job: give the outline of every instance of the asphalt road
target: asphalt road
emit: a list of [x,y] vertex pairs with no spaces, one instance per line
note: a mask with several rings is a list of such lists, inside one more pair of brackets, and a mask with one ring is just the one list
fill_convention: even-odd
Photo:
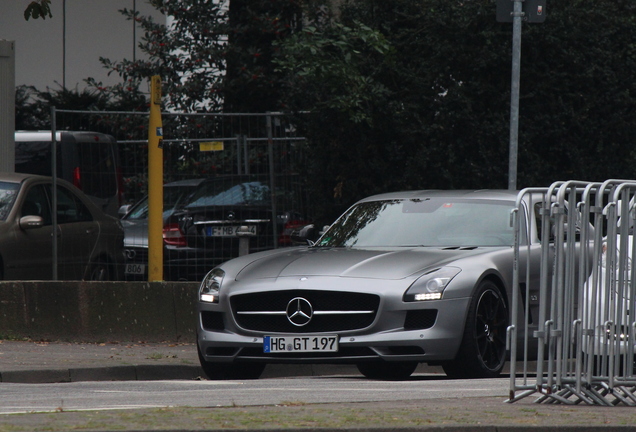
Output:
[[576,405],[535,404],[532,397],[511,404],[505,402],[509,384],[506,378],[486,380],[449,380],[442,376],[418,374],[407,381],[371,381],[356,375],[273,378],[248,381],[167,380],[145,381],[96,381],[32,384],[0,383],[0,431],[17,431],[46,430],[52,432],[73,430],[94,431],[123,431],[278,430],[293,431],[322,430],[445,431],[531,432],[556,430],[594,432],[633,431],[636,424],[636,409],[632,407],[607,407]]
[[103,410],[171,407],[212,407],[257,406],[295,404],[334,404],[368,402],[392,402],[402,400],[418,400],[425,401],[431,399],[477,397],[497,397],[503,404],[508,392],[509,381],[505,379],[481,380],[448,380],[433,376],[419,376],[407,381],[374,381],[355,376],[323,377],[268,379],[241,381],[174,380],[156,381],[81,382],[73,383],[39,384],[36,392],[33,384],[17,384],[7,383],[2,385],[0,414],[42,412],[55,412],[59,410]]
[[94,344],[0,341],[0,432],[45,430],[51,432],[74,430],[108,432],[121,431],[280,430],[347,430],[420,431],[543,431],[564,430],[592,432],[633,431],[636,424],[636,407],[623,405],[612,407],[535,403],[537,395],[506,404],[509,388],[508,378],[489,380],[450,380],[436,367],[422,367],[408,380],[394,382],[367,380],[353,367],[326,365],[269,365],[260,381],[210,381],[202,379],[195,348],[192,344],[108,343]]

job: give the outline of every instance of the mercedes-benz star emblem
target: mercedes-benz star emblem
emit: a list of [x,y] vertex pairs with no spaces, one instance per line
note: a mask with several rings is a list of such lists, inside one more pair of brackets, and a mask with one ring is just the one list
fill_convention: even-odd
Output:
[[125,252],[127,258],[130,259],[131,259],[135,258],[136,254],[136,251],[132,249],[126,249]]
[[308,324],[311,320],[313,316],[313,308],[310,302],[306,299],[299,297],[294,298],[288,303],[286,311],[288,320],[294,325],[299,327]]
[[229,211],[227,215],[227,219],[230,220],[234,220],[236,216],[234,212],[233,211]]

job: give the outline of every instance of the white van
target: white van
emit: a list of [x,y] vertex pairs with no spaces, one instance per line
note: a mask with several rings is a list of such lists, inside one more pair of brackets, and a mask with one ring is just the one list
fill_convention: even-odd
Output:
[[[57,157],[57,177],[68,181],[80,189],[89,197],[106,213],[117,217],[119,208],[123,202],[123,184],[116,140],[112,136],[96,132],[80,131],[58,131],[56,135]],[[51,131],[15,131],[15,172],[52,176],[51,153]]]

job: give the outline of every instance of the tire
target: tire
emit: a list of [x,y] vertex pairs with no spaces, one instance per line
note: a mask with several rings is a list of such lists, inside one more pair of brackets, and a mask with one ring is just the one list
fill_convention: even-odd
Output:
[[401,380],[408,379],[418,366],[418,362],[397,362],[375,361],[357,364],[358,371],[367,378],[381,380]]
[[112,281],[113,277],[112,269],[110,264],[104,260],[99,260],[91,264],[88,280],[93,281]]
[[258,379],[262,374],[265,368],[266,364],[262,363],[217,363],[207,362],[202,355],[199,347],[197,343],[197,349],[199,361],[202,369],[208,380],[227,380],[236,379],[247,380]]
[[445,373],[451,378],[493,378],[499,376],[506,360],[506,333],[508,325],[508,309],[500,290],[494,282],[484,280],[478,287],[470,303],[462,341],[458,354],[454,360],[442,363]]

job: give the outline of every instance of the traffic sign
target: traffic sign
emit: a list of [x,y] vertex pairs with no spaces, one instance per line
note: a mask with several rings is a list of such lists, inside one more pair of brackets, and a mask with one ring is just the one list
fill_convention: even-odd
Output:
[[522,21],[530,23],[544,23],[546,16],[546,0],[497,0],[497,8],[496,17],[498,22],[507,22],[512,23],[514,17],[513,10],[515,1],[521,1],[522,5]]

